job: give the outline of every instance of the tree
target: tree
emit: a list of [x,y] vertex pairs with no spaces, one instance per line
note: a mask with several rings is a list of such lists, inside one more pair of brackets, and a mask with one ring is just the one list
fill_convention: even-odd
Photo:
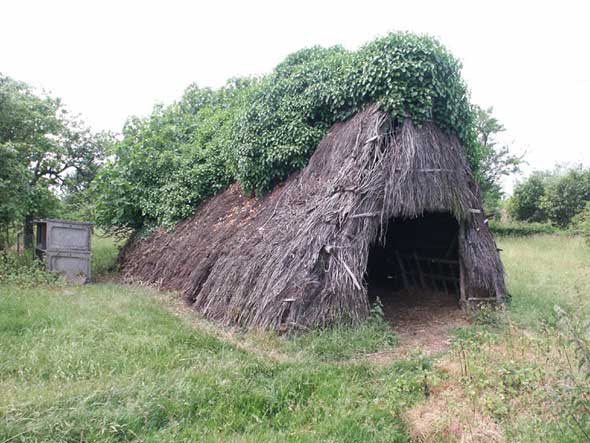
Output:
[[541,201],[545,193],[546,185],[552,174],[547,172],[535,171],[525,180],[519,183],[515,186],[513,194],[509,201],[508,208],[509,213],[515,220],[534,222],[542,222],[547,220],[547,213],[541,205]]
[[514,193],[509,202],[508,209],[511,216],[518,220],[534,222],[549,221],[553,224],[563,228],[569,226],[577,215],[584,211],[588,202],[590,202],[590,169],[585,169],[580,165],[572,167],[557,166],[554,171],[537,171],[515,187]]
[[35,217],[46,216],[56,211],[59,205],[58,192],[76,187],[75,183],[83,183],[88,178],[96,173],[96,161],[104,157],[105,137],[94,135],[78,118],[69,115],[59,99],[44,94],[36,94],[30,86],[0,74],[0,151],[6,159],[0,167],[0,192],[4,198],[0,202],[0,222],[7,225],[22,218],[23,222],[25,248],[33,248],[33,221]]
[[27,169],[19,162],[17,149],[7,144],[0,144],[0,227],[6,230],[6,234],[0,232],[0,250],[4,250],[9,241],[8,229],[15,221],[24,217],[24,207],[22,204],[22,200],[27,188]]
[[109,147],[113,144],[115,139],[114,135],[108,132],[92,132],[80,119],[69,120],[65,128],[67,132],[64,142],[72,153],[68,173],[62,177],[60,188],[62,195],[63,210],[68,219],[95,220],[95,199],[91,189],[91,184],[104,164]]
[[555,178],[547,182],[544,194],[540,200],[540,207],[547,214],[547,218],[554,224],[562,228],[569,226],[573,218],[584,210],[586,203],[590,201],[590,169],[585,169],[580,165],[572,168],[560,175],[556,175]]
[[496,211],[503,195],[500,182],[503,177],[520,172],[520,168],[523,162],[523,156],[518,156],[511,154],[509,145],[500,145],[497,138],[498,134],[505,131],[505,127],[493,116],[493,107],[485,109],[475,105],[475,123],[479,146],[479,154],[480,158],[479,171],[479,181],[485,208],[488,212],[492,212]]

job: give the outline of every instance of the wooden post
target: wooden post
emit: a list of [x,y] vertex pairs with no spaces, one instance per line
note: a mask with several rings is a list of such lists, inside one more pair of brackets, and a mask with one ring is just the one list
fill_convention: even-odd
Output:
[[503,304],[506,300],[505,298],[505,294],[499,290],[497,283],[495,286],[496,294],[496,301],[498,305],[499,305]]
[[419,260],[417,253],[413,252],[415,253],[413,255],[416,262],[416,264],[421,285],[423,289],[426,289],[426,286],[422,269],[420,265]]
[[403,284],[405,289],[409,288],[410,286],[408,282],[404,264],[402,259],[399,253],[396,249],[395,254],[396,258],[402,274],[402,278]]
[[463,307],[467,307],[467,290],[466,286],[467,281],[466,279],[464,262],[463,258],[464,244],[464,239],[465,227],[463,222],[461,222],[459,227],[459,231],[458,236],[459,236],[458,243],[459,249],[458,253],[459,265],[459,272],[460,276],[459,280],[460,286],[460,302]]
[[[447,295],[449,295],[449,290],[446,279],[445,278],[442,278],[442,282],[444,287],[445,293]],[[445,275],[444,271],[443,264],[439,262],[438,265],[438,269],[440,273],[441,276],[444,277]],[[449,270],[451,268],[450,264],[449,266]]]

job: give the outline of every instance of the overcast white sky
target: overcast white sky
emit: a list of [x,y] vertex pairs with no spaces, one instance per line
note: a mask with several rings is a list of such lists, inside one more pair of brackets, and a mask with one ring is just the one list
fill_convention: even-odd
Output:
[[189,83],[196,82],[201,86],[220,86],[231,76],[267,73],[289,53],[306,46],[341,44],[351,49],[392,30],[407,30],[435,35],[463,62],[465,78],[472,92],[472,102],[484,106],[494,106],[496,116],[507,128],[504,140],[512,142],[516,151],[526,150],[529,169],[550,168],[557,162],[582,162],[590,166],[590,139],[587,135],[590,95],[590,2],[586,1],[408,1],[308,1],[135,1],[50,1],[0,0],[0,72],[45,89],[62,98],[73,112],[80,113],[96,129],[120,130],[128,115],[147,115],[155,102],[169,103],[178,98]]

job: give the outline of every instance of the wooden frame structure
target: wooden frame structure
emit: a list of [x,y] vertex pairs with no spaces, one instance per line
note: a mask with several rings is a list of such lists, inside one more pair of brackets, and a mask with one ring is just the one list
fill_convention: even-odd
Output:
[[463,308],[469,308],[474,303],[496,301],[503,302],[501,290],[497,289],[496,299],[492,296],[480,296],[471,289],[465,263],[460,251],[464,250],[465,232],[465,226],[461,223],[457,234],[459,250],[458,259],[422,256],[415,252],[411,253],[402,253],[398,250],[394,251],[395,264],[400,272],[400,280],[403,287],[408,288],[413,286],[424,289],[432,289],[443,292],[448,295],[458,295],[460,304]]

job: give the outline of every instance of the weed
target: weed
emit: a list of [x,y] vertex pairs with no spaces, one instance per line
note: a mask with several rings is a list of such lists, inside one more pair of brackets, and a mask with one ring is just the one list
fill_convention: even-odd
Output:
[[43,284],[55,283],[58,279],[58,275],[44,270],[44,264],[38,260],[30,253],[19,254],[11,251],[0,252],[0,284],[12,284],[24,287],[28,287]]

